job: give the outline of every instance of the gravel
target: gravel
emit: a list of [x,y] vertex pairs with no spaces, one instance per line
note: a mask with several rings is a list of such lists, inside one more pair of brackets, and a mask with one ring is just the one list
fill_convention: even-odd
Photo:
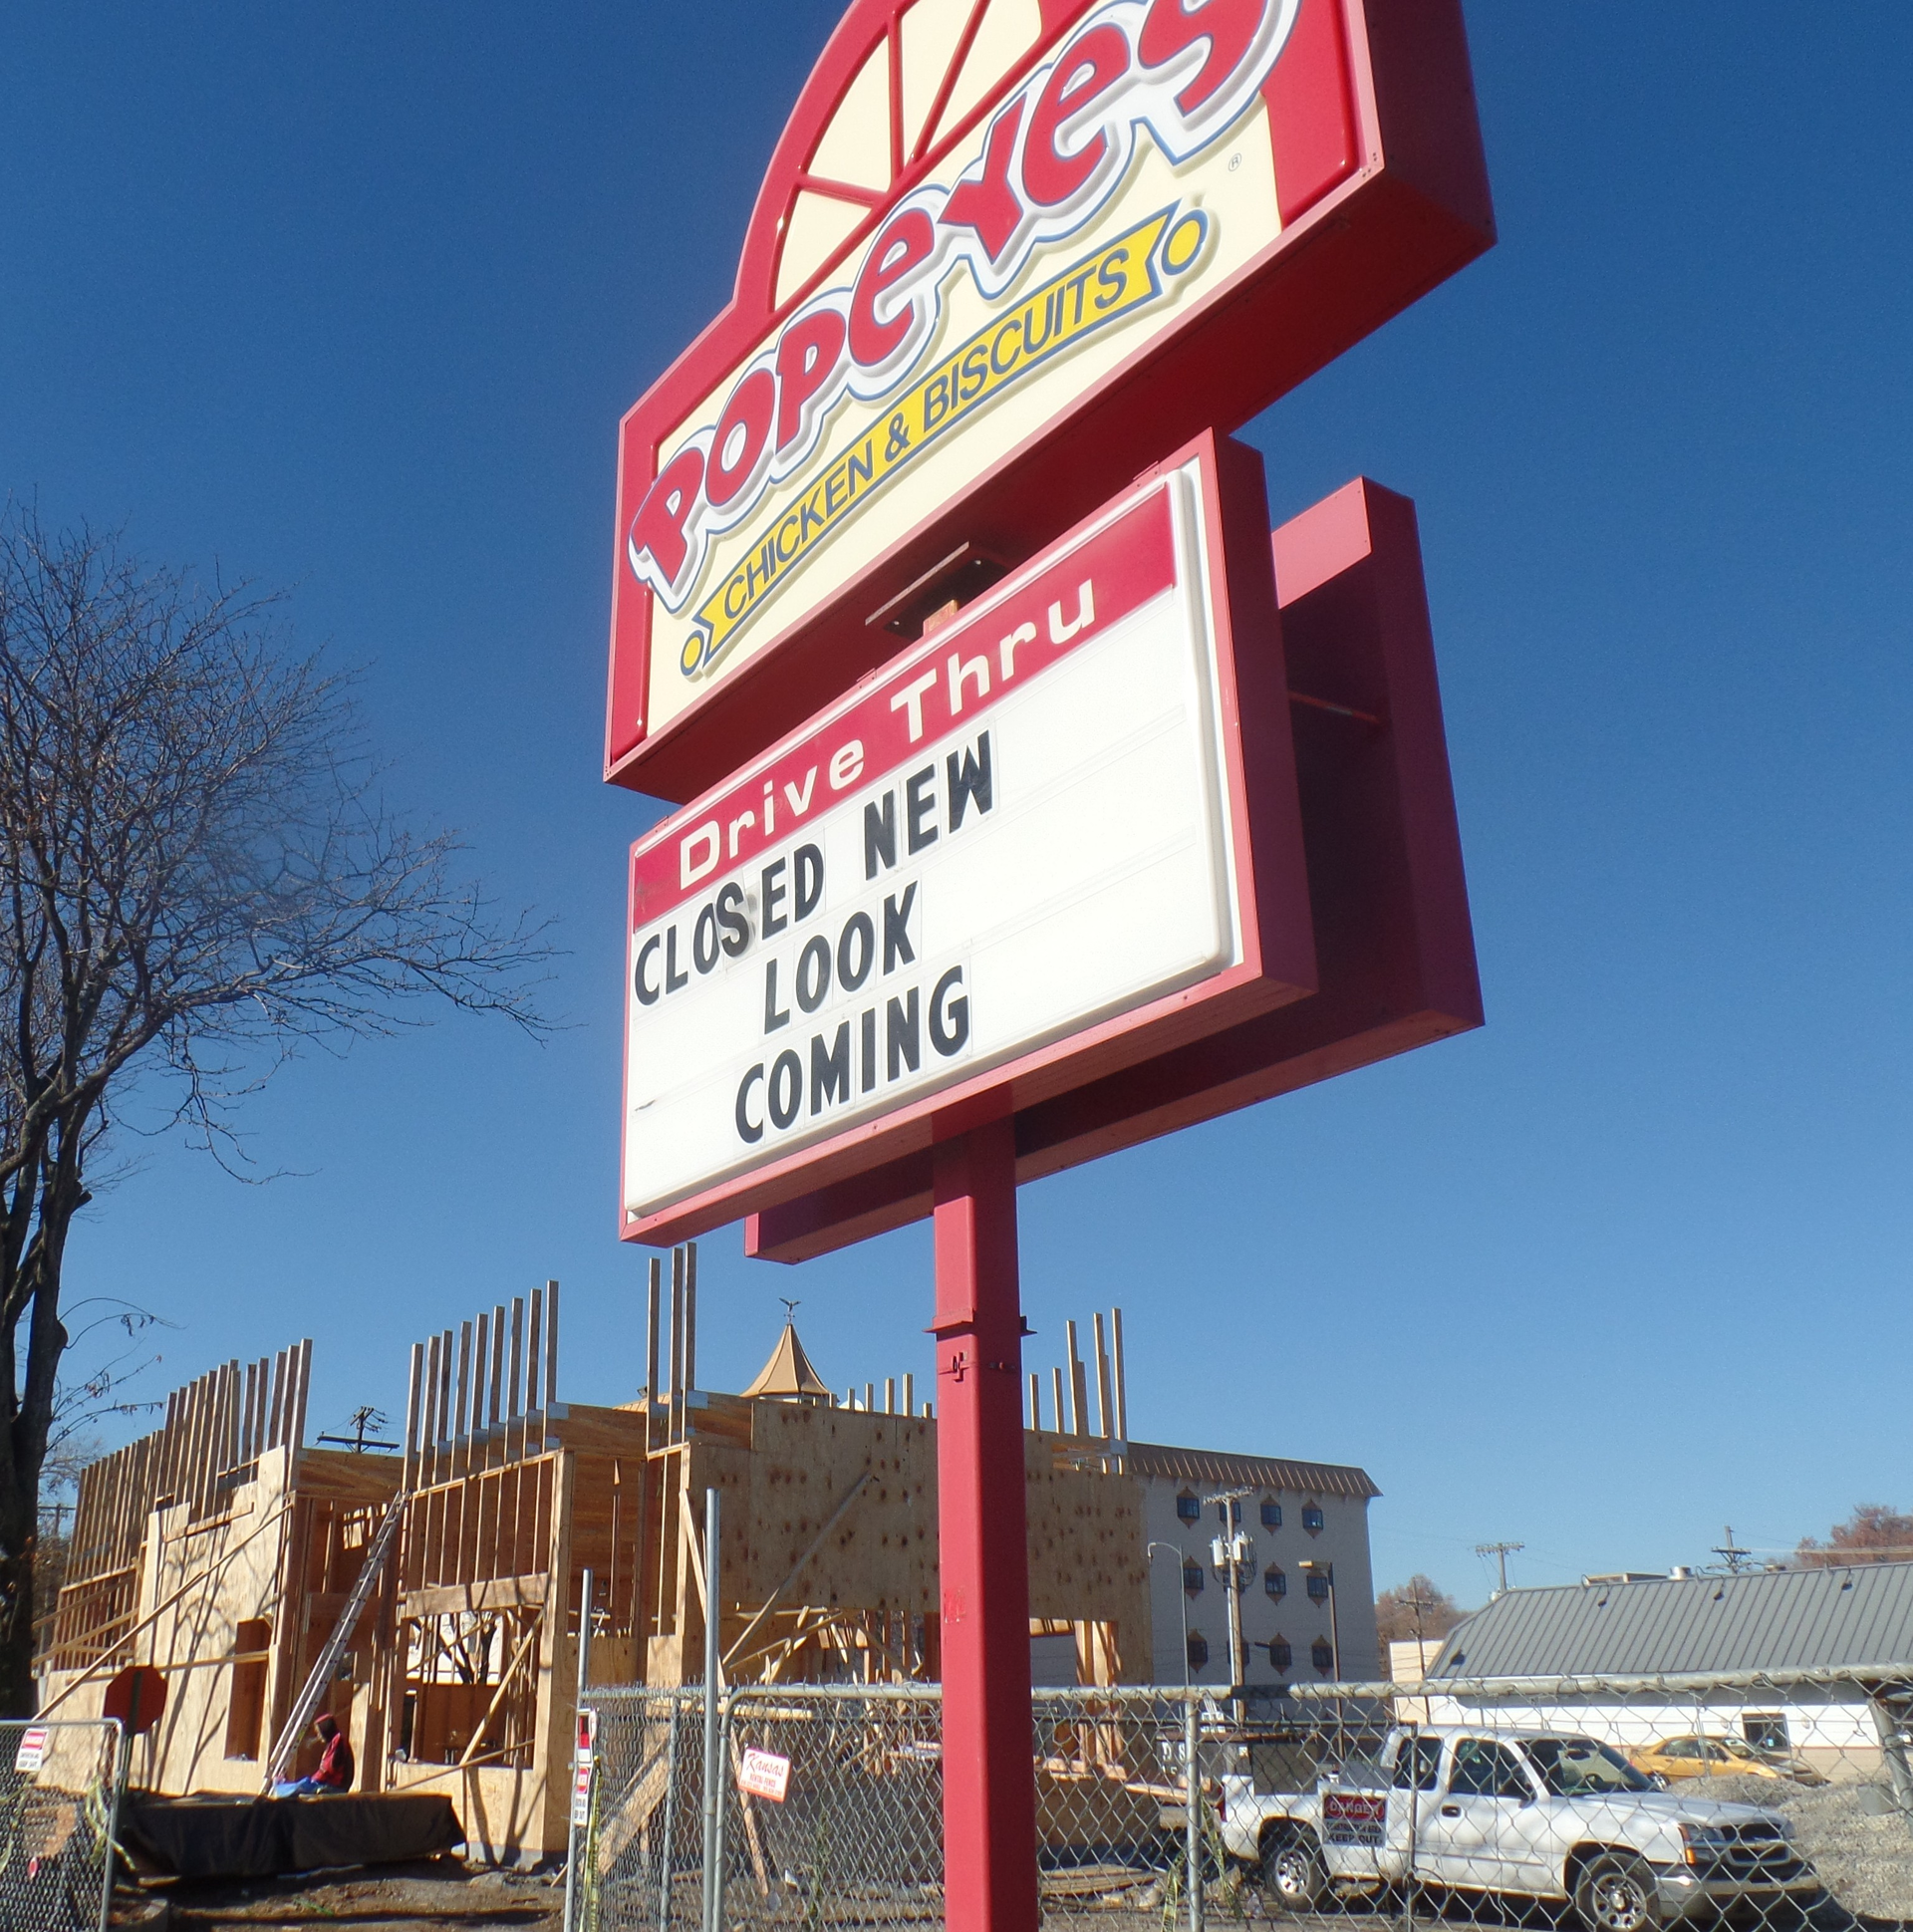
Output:
[[1798,1845],[1838,1903],[1854,1914],[1900,1921],[1913,1920],[1913,1821],[1895,1809],[1875,1816],[1866,1809],[1869,1792],[1877,1805],[1879,1788],[1851,1782],[1814,1788],[1759,1778],[1726,1778],[1675,1786],[1675,1792],[1780,1810],[1793,1824]]

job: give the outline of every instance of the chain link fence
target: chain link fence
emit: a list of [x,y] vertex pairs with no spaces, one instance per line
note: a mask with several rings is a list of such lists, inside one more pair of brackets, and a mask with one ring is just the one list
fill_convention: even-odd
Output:
[[[1913,1923],[1913,1682],[1823,1672],[1809,1676],[1303,1686],[1236,1699],[1164,1688],[1033,1692],[1040,1904],[1046,1926],[1094,1922],[1114,1932],[1194,1932],[1260,1919],[1365,1920],[1364,1932],[1413,1932],[1417,1922],[1623,1932],[1722,1920],[1775,1932]],[[934,1686],[730,1690],[719,1699],[720,1802],[712,1819],[720,1932],[942,1922],[941,1696]],[[597,1692],[597,1757],[576,1923],[595,1932],[700,1932],[706,1921],[702,1691],[690,1690]]]
[[104,1932],[112,1899],[114,1815],[121,1762],[121,1727],[115,1722],[11,1721],[0,1721],[0,1925],[7,1932]]

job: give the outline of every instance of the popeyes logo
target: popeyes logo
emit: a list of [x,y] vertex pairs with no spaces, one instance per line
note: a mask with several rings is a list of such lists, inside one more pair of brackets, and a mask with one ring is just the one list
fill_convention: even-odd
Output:
[[[914,386],[905,388],[939,338],[946,284],[963,268],[987,303],[1003,301],[1038,251],[1080,233],[1120,190],[1145,137],[1176,166],[1214,145],[1253,103],[1292,29],[1301,0],[1210,0],[1193,14],[1178,0],[1109,0],[996,109],[982,133],[980,153],[950,186],[927,182],[897,202],[865,250],[853,280],[811,298],[736,376],[715,421],[698,427],[669,455],[628,528],[625,548],[630,569],[673,614],[698,600],[679,666],[687,678],[709,666],[777,585],[896,471],[1030,370],[1151,302],[1203,260],[1212,224],[1203,209],[1171,203],[1020,295],[976,334],[943,351]],[[749,520],[772,487],[799,479],[839,408],[849,400],[886,409],[866,434],[810,479],[714,587],[701,583],[710,543]]]

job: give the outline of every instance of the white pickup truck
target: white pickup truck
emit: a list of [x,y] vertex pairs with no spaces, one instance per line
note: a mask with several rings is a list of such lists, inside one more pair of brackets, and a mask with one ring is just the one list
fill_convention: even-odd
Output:
[[1820,1894],[1819,1880],[1793,1846],[1789,1821],[1773,1810],[1662,1792],[1610,1747],[1569,1734],[1434,1727],[1390,1733],[1374,1763],[1351,1763],[1301,1794],[1257,1793],[1252,1775],[1226,1776],[1221,1798],[1223,1846],[1236,1860],[1259,1867],[1271,1903],[1296,1911],[1313,1911],[1342,1896],[1408,1884],[1569,1902],[1587,1932],[1637,1932],[1696,1913],[1790,1900],[1805,1906]]

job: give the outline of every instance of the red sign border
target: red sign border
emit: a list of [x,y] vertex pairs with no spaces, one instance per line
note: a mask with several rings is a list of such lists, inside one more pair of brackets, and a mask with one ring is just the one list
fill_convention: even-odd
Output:
[[[1484,1012],[1414,506],[1409,499],[1361,477],[1277,528],[1270,540],[1279,608],[1311,892],[1319,984],[1316,995],[1179,1047],[1113,1078],[1096,1079],[1016,1117],[1015,1179],[1027,1183],[1483,1025]],[[926,1218],[932,1211],[932,1157],[920,1152],[748,1218],[746,1255],[794,1264]]]
[[[892,36],[900,11],[893,0],[855,0],[812,72],[778,143],[748,224],[732,300],[623,418],[620,428],[605,768],[606,780],[679,800],[702,789],[815,709],[819,690],[839,690],[874,666],[872,643],[829,623],[854,603],[857,622],[910,580],[956,522],[978,523],[978,500],[1014,478],[1023,484],[1003,518],[1027,539],[1016,560],[1043,546],[1093,507],[1028,470],[1067,435],[1078,458],[1090,453],[1079,432],[1095,417],[1094,468],[1117,475],[1212,423],[1226,432],[1260,410],[1493,244],[1495,229],[1459,0],[1307,0],[1265,88],[1277,140],[1284,231],[1255,260],[1189,304],[1175,328],[1144,345],[1078,399],[1073,411],[1030,436],[981,483],[954,497],[820,610],[770,640],[749,662],[652,736],[647,730],[651,600],[624,563],[623,537],[664,442],[698,402],[873,231],[875,224],[1052,51],[1095,0],[1041,0],[1044,33],[1036,47],[948,135],[900,175],[866,222],[781,306],[773,300],[778,247],[804,159],[870,53]],[[1062,524],[1028,516],[1030,501],[1061,503]],[[1242,356],[1230,345],[1248,324],[1260,353]],[[635,737],[617,727],[622,715],[639,720]],[[777,679],[763,673],[779,657],[789,661]]]
[[[1287,706],[1285,670],[1267,537],[1267,508],[1260,456],[1243,445],[1207,433],[1159,463],[1084,522],[1092,525],[1142,498],[1169,473],[1194,461],[1198,465],[1213,616],[1225,790],[1234,844],[1243,961],[1214,976],[901,1106],[884,1116],[774,1159],[649,1216],[620,1207],[620,1239],[663,1247],[847,1181],[926,1148],[972,1115],[987,1120],[1058,1095],[1306,996],[1316,988],[1315,951]],[[1004,583],[1005,596],[1054,563],[1081,531],[1073,531]],[[676,817],[687,824],[705,808],[701,798]],[[621,1104],[620,1190],[623,1194],[625,1107]],[[627,1026],[623,1091],[628,1092],[630,1038]],[[955,626],[936,635],[936,649],[957,634]],[[795,741],[813,727],[808,718],[787,736]],[[897,656],[901,662],[921,654],[922,643]],[[639,843],[656,843],[661,827]]]

